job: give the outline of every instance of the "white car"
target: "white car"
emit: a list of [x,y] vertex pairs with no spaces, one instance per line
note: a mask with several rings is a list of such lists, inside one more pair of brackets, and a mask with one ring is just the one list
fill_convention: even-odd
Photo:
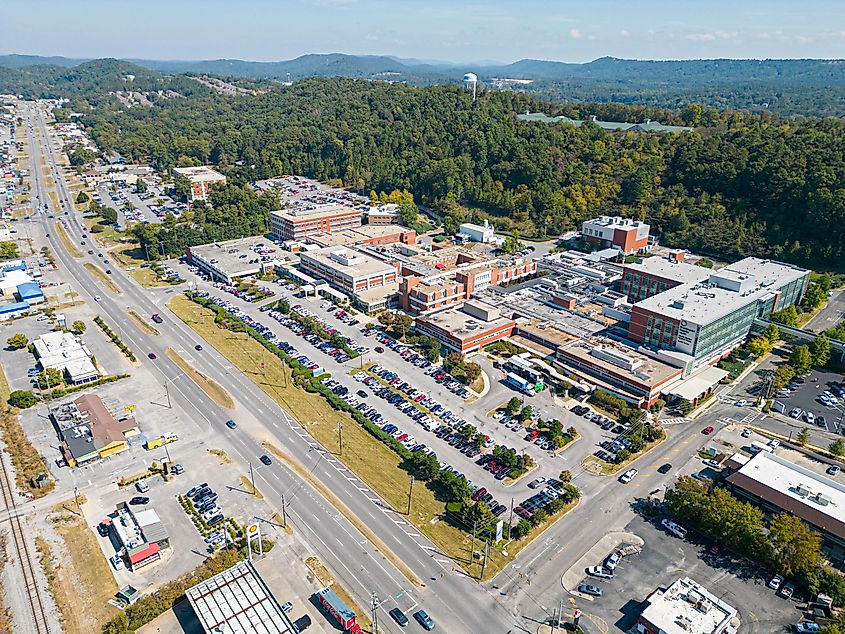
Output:
[[96,302],[100,302],[101,300],[101,296],[97,295],[94,298],[94,299]]
[[711,459],[707,459],[703,461],[705,465],[706,465],[715,469],[721,469],[722,467],[721,463],[715,460]]
[[116,570],[122,570],[124,567],[124,562],[120,554],[118,553],[112,557],[111,562],[115,569]]
[[752,433],[753,432],[749,429],[747,428],[742,431],[741,435],[743,438],[747,438],[751,437]]
[[632,468],[622,474],[619,478],[619,482],[626,484],[632,481],[638,474],[638,470]]
[[621,555],[617,552],[612,552],[606,559],[604,563],[604,568],[612,572],[614,570],[621,560]]
[[736,402],[736,406],[739,407],[743,407],[747,406],[748,402],[748,401],[744,399],[741,399]]
[[778,448],[780,445],[780,441],[776,439],[773,439],[768,442],[768,446],[774,449]]
[[683,527],[668,519],[669,518],[664,518],[661,522],[662,526],[668,530],[669,532],[684,540],[687,534],[687,530]]
[[814,424],[815,422],[815,417],[813,413],[809,411],[808,411],[806,412],[805,413],[805,419],[808,424]]
[[594,566],[586,568],[586,573],[591,576],[603,579],[612,579],[614,575],[612,570],[609,570],[599,565],[598,566]]

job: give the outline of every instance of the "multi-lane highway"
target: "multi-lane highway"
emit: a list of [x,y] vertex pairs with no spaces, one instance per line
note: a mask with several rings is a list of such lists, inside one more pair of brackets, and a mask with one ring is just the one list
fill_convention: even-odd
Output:
[[[295,527],[362,605],[367,607],[371,591],[376,593],[386,610],[398,605],[407,611],[421,605],[449,632],[504,632],[522,629],[519,618],[506,609],[497,594],[465,576],[404,518],[391,510],[368,487],[316,444],[298,424],[247,377],[215,354],[190,354],[189,361],[201,372],[224,386],[253,420],[243,427],[261,429],[261,434],[233,433],[224,426],[229,414],[219,408],[164,355],[167,348],[189,349],[201,341],[196,333],[151,300],[151,295],[118,267],[114,267],[113,281],[123,292],[115,296],[82,266],[87,256],[77,259],[67,253],[52,224],[64,220],[67,232],[78,245],[85,227],[79,222],[40,108],[28,103],[26,120],[34,125],[28,132],[37,205],[50,200],[40,169],[41,154],[35,136],[41,137],[46,153],[44,157],[53,174],[60,203],[71,214],[61,214],[55,222],[42,212],[37,216],[59,266],[65,268],[76,281],[78,291],[110,322],[118,326],[125,341],[163,382],[169,383],[173,404],[194,420],[199,421],[230,444],[232,457],[246,466],[264,452],[259,442],[272,441],[310,469],[350,509],[381,537],[384,543],[423,581],[424,587],[414,588],[359,531],[307,484],[278,462],[258,470],[256,477],[267,498],[280,500],[283,494],[290,503],[287,513]],[[158,311],[164,319],[159,336],[151,336],[142,331],[126,313],[127,306],[144,316]],[[388,631],[395,626],[386,618],[380,620]],[[156,360],[146,359],[149,352],[156,353]]]

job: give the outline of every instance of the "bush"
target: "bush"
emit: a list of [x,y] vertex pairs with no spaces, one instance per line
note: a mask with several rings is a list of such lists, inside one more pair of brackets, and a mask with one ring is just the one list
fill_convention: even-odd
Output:
[[598,389],[593,392],[589,399],[589,401],[597,406],[610,412],[613,414],[618,415],[623,409],[627,409],[628,405],[624,400],[609,393],[603,390]]
[[33,406],[40,401],[40,398],[31,391],[19,390],[15,390],[9,395],[8,404],[19,409],[26,409]]

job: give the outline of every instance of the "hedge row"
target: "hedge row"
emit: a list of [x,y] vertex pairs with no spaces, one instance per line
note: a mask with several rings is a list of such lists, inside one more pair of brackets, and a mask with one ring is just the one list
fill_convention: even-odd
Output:
[[126,345],[109,327],[100,316],[95,316],[94,321],[121,351],[130,361],[135,362],[136,358],[134,354]]

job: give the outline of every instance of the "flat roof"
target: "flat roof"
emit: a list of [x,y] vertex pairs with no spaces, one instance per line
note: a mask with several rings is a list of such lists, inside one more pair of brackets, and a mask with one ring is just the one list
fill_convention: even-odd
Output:
[[737,610],[711,593],[705,588],[689,577],[678,579],[665,590],[657,590],[648,597],[648,605],[640,616],[666,634],[714,634],[723,632],[725,627],[737,614]]
[[499,317],[489,321],[484,321],[465,312],[461,308],[456,308],[428,314],[418,317],[416,321],[427,323],[444,330],[456,338],[462,340],[488,331],[497,329],[515,323],[511,318]]
[[376,238],[382,238],[412,231],[406,227],[396,224],[390,224],[388,225],[363,225],[359,227],[352,228],[330,233],[324,233],[308,236],[307,240],[323,247],[332,246],[338,246],[358,243]]
[[271,211],[271,215],[292,222],[305,219],[312,217],[323,217],[354,213],[361,215],[362,211],[343,204],[328,203],[299,208],[283,209]]
[[[636,303],[635,306],[678,320],[685,320],[701,325],[713,322],[751,303],[764,299],[778,289],[809,274],[807,270],[771,261],[754,258],[746,259],[712,273],[708,280],[693,284],[687,282]],[[742,290],[731,290],[718,285],[728,281],[742,283]]]
[[291,623],[251,562],[242,561],[222,572],[188,589],[186,594],[206,634],[225,632],[229,634],[283,634],[294,631]]
[[[379,274],[396,273],[396,268],[359,250],[346,247],[327,247],[311,251],[305,251],[299,254],[301,262],[313,261],[333,271],[342,272],[353,277],[371,277]],[[339,256],[343,253],[350,258],[348,265],[331,257],[334,255]]]
[[[597,337],[590,340],[575,340],[560,346],[559,351],[564,355],[564,359],[568,357],[616,376],[620,376],[635,383],[651,387],[658,386],[682,373],[680,368],[669,365],[631,348],[621,346],[612,340]],[[611,359],[618,361],[615,364]]]
[[669,394],[685,400],[692,401],[700,396],[709,389],[717,384],[730,373],[714,366],[704,366],[666,391]]
[[810,524],[845,540],[845,486],[821,474],[771,453],[760,451],[737,471],[726,478],[731,485],[746,491],[775,506],[793,514]]
[[[260,245],[269,249],[274,249],[278,252],[279,247],[269,240],[260,235],[252,237],[212,243],[190,247],[190,251],[193,257],[197,257],[217,269],[232,277],[246,276],[260,271],[262,255],[253,250]],[[269,260],[274,259],[274,254],[269,254]]]
[[193,182],[204,182],[225,180],[225,176],[208,166],[195,166],[191,167],[178,167],[174,168],[174,172],[188,178]]
[[368,304],[384,300],[397,293],[399,289],[399,282],[395,282],[373,287],[365,290],[356,292],[355,295],[361,302]]
[[604,227],[614,229],[634,229],[642,227],[651,227],[646,223],[635,219],[618,216],[601,216],[584,221],[582,225],[591,225]]
[[679,262],[660,257],[647,257],[638,263],[624,264],[624,269],[648,274],[675,281],[679,283],[697,283],[708,279],[713,271],[703,267],[683,262]]

